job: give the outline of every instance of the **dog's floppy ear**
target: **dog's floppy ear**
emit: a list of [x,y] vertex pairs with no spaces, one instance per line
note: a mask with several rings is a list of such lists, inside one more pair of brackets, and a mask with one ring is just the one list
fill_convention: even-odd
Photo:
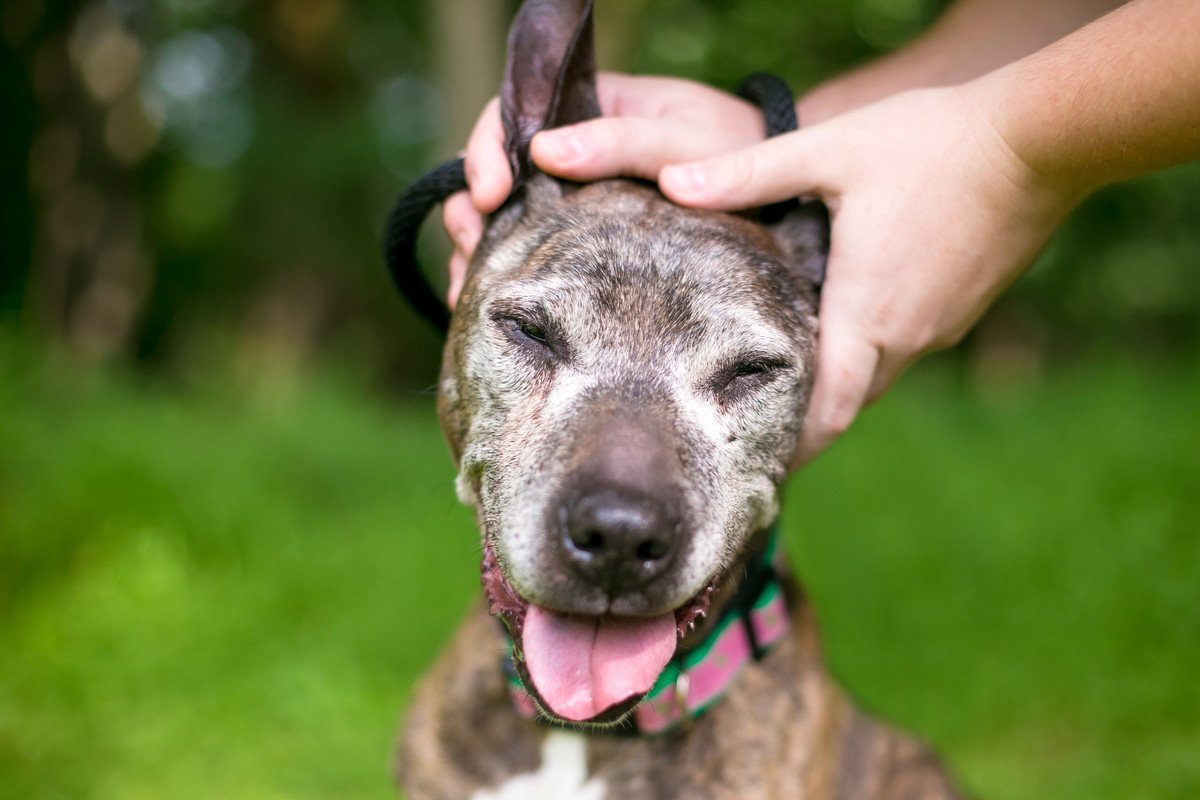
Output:
[[824,203],[815,199],[802,200],[779,219],[768,227],[778,245],[794,268],[797,280],[804,289],[812,291],[814,299],[819,296],[819,291],[824,279],[830,244],[830,222],[828,210]]
[[534,135],[541,130],[591,119],[601,115],[596,93],[592,14],[593,0],[525,0],[515,18],[509,35],[507,61],[501,92],[501,112],[506,135],[506,149],[514,177],[514,188],[518,188],[536,172],[529,158],[529,144]]

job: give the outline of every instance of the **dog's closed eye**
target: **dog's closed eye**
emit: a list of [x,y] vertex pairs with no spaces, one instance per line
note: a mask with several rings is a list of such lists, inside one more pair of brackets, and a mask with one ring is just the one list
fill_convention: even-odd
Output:
[[534,315],[507,311],[500,311],[493,315],[493,320],[504,333],[510,341],[528,351],[558,358],[563,356],[561,344],[550,325],[539,321]]
[[547,335],[545,329],[535,323],[514,319],[513,321],[520,333],[529,339],[543,345],[548,345]]
[[782,359],[770,357],[751,357],[736,360],[717,372],[710,384],[722,403],[732,403],[750,395],[772,382],[791,367],[790,363]]

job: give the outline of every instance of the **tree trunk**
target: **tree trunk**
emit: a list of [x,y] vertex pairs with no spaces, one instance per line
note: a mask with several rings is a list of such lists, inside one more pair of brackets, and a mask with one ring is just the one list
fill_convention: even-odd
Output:
[[489,98],[498,93],[503,67],[504,46],[511,4],[495,0],[429,0],[439,88],[445,101],[446,134],[438,156],[448,156],[462,148],[481,110]]

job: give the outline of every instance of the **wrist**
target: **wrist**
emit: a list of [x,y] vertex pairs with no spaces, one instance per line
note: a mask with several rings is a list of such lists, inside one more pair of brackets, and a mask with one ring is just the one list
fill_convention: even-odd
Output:
[[1032,80],[1016,64],[957,87],[964,101],[972,107],[989,137],[993,139],[1016,183],[1039,201],[1060,206],[1067,211],[1107,182],[1083,161],[1057,149],[1057,133],[1049,128],[1049,121],[1039,107],[1040,103],[1029,89]]

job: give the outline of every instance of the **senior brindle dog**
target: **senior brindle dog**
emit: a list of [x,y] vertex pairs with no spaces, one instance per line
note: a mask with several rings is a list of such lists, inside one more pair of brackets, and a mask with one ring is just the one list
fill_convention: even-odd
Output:
[[686,798],[849,800],[956,797],[938,763],[922,745],[857,711],[825,672],[811,610],[789,577],[772,535],[779,497],[811,388],[818,285],[829,239],[823,208],[802,204],[771,226],[740,216],[678,208],[645,184],[615,179],[581,186],[552,180],[530,165],[528,143],[537,130],[596,117],[590,2],[526,0],[513,26],[501,104],[517,191],[488,224],[453,317],[439,387],[439,413],[459,472],[458,495],[475,509],[482,534],[485,605],[469,618],[415,695],[400,746],[399,779],[408,799],[664,800]]

